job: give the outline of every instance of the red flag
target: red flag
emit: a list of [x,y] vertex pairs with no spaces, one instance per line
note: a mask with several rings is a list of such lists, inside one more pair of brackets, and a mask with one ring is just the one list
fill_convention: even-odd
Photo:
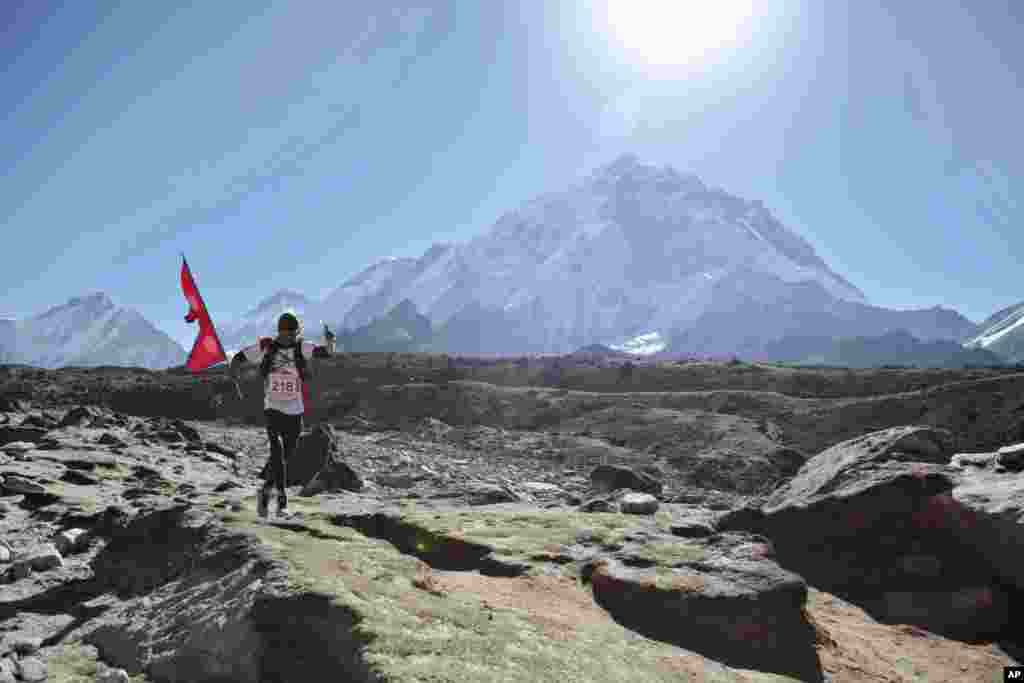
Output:
[[226,360],[227,356],[216,333],[214,326],[183,255],[183,263],[181,271],[181,286],[190,307],[189,312],[185,317],[185,321],[191,323],[199,320],[199,333],[186,363],[186,367],[195,373],[215,364]]

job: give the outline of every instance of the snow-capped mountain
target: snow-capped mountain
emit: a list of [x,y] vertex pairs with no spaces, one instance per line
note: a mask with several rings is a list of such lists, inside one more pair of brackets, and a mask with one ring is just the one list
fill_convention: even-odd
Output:
[[983,348],[996,353],[1011,362],[1019,363],[1024,362],[1024,301],[1017,304],[998,311],[979,325],[980,333],[965,342],[965,346]]
[[[449,351],[522,352],[567,352],[593,342],[621,346],[640,335],[680,333],[693,328],[706,312],[727,311],[748,289],[763,300],[762,290],[795,302],[798,310],[828,311],[846,304],[866,305],[862,292],[830,269],[806,241],[780,224],[760,202],[744,200],[708,186],[694,175],[646,165],[628,154],[598,169],[565,191],[544,195],[500,217],[490,231],[464,244],[436,244],[419,258],[391,259],[375,264],[341,286],[323,301],[324,317],[344,328],[356,327],[377,318],[406,298],[433,321]],[[732,326],[746,337],[761,336],[761,331],[736,318]],[[933,338],[939,330],[914,329],[921,338]]]
[[187,354],[180,345],[132,309],[118,306],[104,293],[98,292],[72,299],[43,313],[7,325],[5,334],[10,338],[9,362],[44,367],[117,365],[162,369],[184,363]]
[[266,298],[239,318],[225,322],[214,320],[221,341],[226,350],[234,350],[255,342],[260,337],[273,336],[277,329],[277,321],[280,315],[287,311],[295,313],[302,323],[304,335],[310,339],[320,336],[321,305],[299,292],[291,290],[281,290]]

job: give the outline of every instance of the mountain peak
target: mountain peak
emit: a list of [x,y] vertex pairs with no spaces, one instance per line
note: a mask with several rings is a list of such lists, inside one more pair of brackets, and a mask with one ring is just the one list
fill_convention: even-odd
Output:
[[624,183],[628,186],[640,184],[650,184],[667,193],[683,192],[688,193],[707,191],[707,187],[695,173],[681,173],[670,165],[659,166],[643,163],[635,153],[625,153],[610,162],[597,168],[588,178],[588,183],[601,191],[619,187]]
[[82,305],[91,306],[104,305],[108,304],[112,306],[114,301],[103,291],[93,291],[80,296],[71,298],[66,305],[73,306]]

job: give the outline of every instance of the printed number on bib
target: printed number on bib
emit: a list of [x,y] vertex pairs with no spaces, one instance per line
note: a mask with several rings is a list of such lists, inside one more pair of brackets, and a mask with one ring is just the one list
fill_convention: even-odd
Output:
[[280,401],[289,401],[301,398],[301,393],[300,380],[298,376],[289,374],[271,374],[269,378],[269,392],[271,400]]

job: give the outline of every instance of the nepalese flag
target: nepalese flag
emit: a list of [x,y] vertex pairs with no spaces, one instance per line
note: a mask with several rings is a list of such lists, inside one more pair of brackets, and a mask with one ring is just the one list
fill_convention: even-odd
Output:
[[186,322],[191,323],[199,320],[199,332],[185,366],[194,373],[228,359],[217,335],[212,321],[192,276],[183,254],[183,263],[181,271],[181,284],[184,295],[190,306],[189,312],[185,317]]

